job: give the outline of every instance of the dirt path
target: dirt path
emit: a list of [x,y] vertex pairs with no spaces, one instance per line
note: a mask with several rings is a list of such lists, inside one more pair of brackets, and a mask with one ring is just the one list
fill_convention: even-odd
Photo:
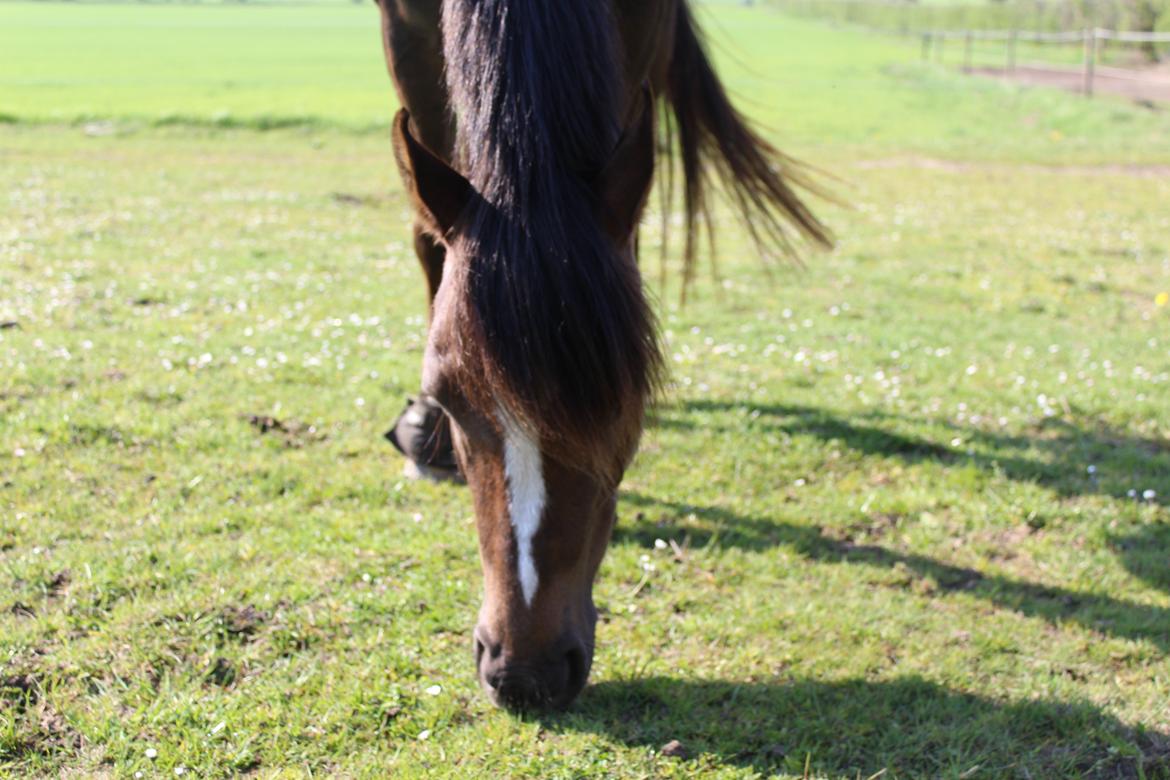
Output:
[[[1099,94],[1109,94],[1121,96],[1145,103],[1170,103],[1170,71],[1164,68],[1152,68],[1139,70],[1098,67],[1094,81],[1094,91]],[[1056,88],[1079,92],[1083,90],[1083,71],[1078,68],[1063,68],[1051,66],[1021,65],[1013,73],[1000,68],[975,68],[970,72],[979,75],[1032,85]]]
[[1047,165],[1015,162],[1005,163],[981,161],[977,162],[950,160],[921,156],[901,156],[896,157],[862,160],[855,162],[852,167],[862,170],[877,170],[897,168],[906,168],[964,174],[974,172],[984,172],[1016,175],[1023,171],[1043,175],[1098,176],[1116,176],[1163,179],[1170,178],[1170,164],[1133,164],[1115,163],[1096,165]]

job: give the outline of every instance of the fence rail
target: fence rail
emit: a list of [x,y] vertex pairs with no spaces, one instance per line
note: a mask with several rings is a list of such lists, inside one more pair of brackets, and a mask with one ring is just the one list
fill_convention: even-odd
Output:
[[1040,44],[1081,44],[1083,48],[1082,63],[1083,80],[1082,91],[1087,96],[1092,96],[1099,63],[1099,44],[1103,41],[1114,41],[1128,43],[1170,43],[1170,32],[1142,32],[1114,30],[1094,27],[1072,32],[1055,32],[1051,33],[1015,30],[930,30],[922,33],[922,59],[929,60],[933,53],[940,57],[943,43],[948,40],[964,40],[964,67],[968,70],[972,69],[973,47],[975,41],[1006,41],[1007,71],[1013,73],[1016,69],[1016,43],[1022,41]]
[[[1152,20],[1135,17],[1134,5],[1126,0],[1002,0],[994,3],[961,1],[951,4],[920,3],[915,0],[770,0],[771,4],[800,15],[810,16],[861,28],[867,31],[921,39],[923,59],[941,61],[946,42],[962,41],[964,68],[972,70],[975,42],[1003,42],[1007,72],[1017,74],[1017,50],[1020,45],[1075,45],[1081,48],[1080,64],[1083,75],[1080,91],[1092,96],[1099,70],[1102,77],[1142,79],[1137,75],[1125,78],[1120,70],[1101,66],[1109,43],[1140,46],[1151,61],[1156,60],[1170,47],[1170,31],[1147,31],[1141,27]],[[1169,94],[1164,86],[1157,86],[1158,94]]]
[[[927,3],[914,0],[768,0],[772,4],[795,13],[908,34],[932,30],[1007,29],[1065,33],[1090,28],[1101,28],[1136,32],[1159,28],[1145,26],[1154,22],[1131,0],[999,0],[993,3],[982,0],[960,0],[944,3]],[[1131,42],[1151,42],[1144,39],[1135,39]]]
[[1107,30],[1099,28],[1095,30],[1098,38],[1135,43],[1170,43],[1170,32],[1148,32]]

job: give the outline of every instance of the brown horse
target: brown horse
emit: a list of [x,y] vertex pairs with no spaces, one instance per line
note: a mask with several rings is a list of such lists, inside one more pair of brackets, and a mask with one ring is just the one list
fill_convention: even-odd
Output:
[[513,708],[564,707],[581,691],[592,663],[596,617],[590,590],[613,528],[618,486],[636,450],[646,409],[663,371],[654,323],[634,257],[637,225],[655,171],[655,95],[665,98],[681,161],[687,220],[686,255],[691,266],[696,226],[704,210],[705,165],[714,165],[757,237],[788,243],[788,223],[813,241],[827,242],[826,232],[793,192],[798,168],[759,138],[736,112],[711,68],[683,0],[380,0],[386,60],[403,106],[394,123],[395,155],[415,208],[414,241],[428,284],[432,312],[422,373],[423,405],[442,409],[431,418],[449,427],[457,462],[473,494],[486,593],[474,636],[478,678],[494,702]]

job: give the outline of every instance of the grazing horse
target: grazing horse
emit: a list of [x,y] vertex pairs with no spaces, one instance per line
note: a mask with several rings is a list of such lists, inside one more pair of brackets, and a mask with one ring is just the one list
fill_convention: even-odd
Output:
[[[429,327],[422,372],[423,411],[438,409],[429,436],[448,426],[457,464],[473,495],[486,595],[473,636],[479,682],[495,703],[514,709],[564,708],[582,690],[592,664],[596,618],[590,590],[614,526],[618,485],[637,448],[645,410],[663,375],[655,324],[636,263],[636,228],[651,185],[657,148],[678,149],[686,210],[686,257],[693,262],[695,231],[704,212],[705,165],[713,165],[756,236],[788,242],[788,224],[813,241],[827,242],[827,232],[796,196],[800,169],[761,139],[732,107],[706,56],[684,0],[379,0],[386,60],[402,105],[393,129],[396,158],[415,211],[414,238],[431,297]],[[666,142],[656,143],[656,96],[668,106]]]

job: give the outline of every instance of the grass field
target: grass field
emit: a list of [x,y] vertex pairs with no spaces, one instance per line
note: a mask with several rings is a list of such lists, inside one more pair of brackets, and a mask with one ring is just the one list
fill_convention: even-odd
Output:
[[[595,591],[602,618],[593,682],[568,714],[521,719],[491,708],[473,680],[469,645],[481,585],[469,496],[462,488],[400,480],[401,460],[380,436],[417,385],[425,306],[386,130],[393,104],[369,7],[155,7],[0,4],[0,266],[0,723],[0,775],[200,775],[768,777],[1170,778],[1170,116],[1127,104],[1011,88],[919,64],[915,48],[756,9],[705,8],[727,81],[779,144],[834,174],[851,208],[821,207],[841,237],[837,250],[764,277],[736,222],[720,215],[721,281],[702,276],[686,309],[669,283],[659,307],[674,379],[621,493],[621,521]],[[652,265],[661,238],[652,213],[642,238]],[[660,752],[674,738],[687,755]]]

